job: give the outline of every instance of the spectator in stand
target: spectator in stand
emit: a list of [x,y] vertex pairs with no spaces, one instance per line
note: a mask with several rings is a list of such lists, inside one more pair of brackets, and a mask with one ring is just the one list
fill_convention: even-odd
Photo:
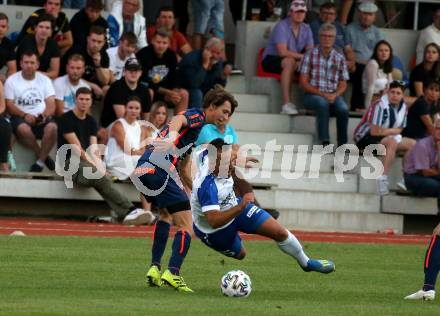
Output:
[[136,55],[142,66],[142,73],[141,82],[147,85],[151,96],[154,101],[163,100],[174,105],[175,114],[182,112],[188,108],[188,92],[184,89],[178,88],[177,84],[177,61],[176,54],[169,49],[170,39],[171,33],[162,27],[156,30],[152,40],[151,45],[138,51]]
[[189,108],[201,108],[204,95],[217,84],[224,86],[226,85],[226,81],[223,75],[223,62],[221,58],[224,52],[224,45],[222,40],[214,37],[207,41],[203,50],[194,50],[184,56],[178,67],[178,79],[182,87],[188,91],[189,95]]
[[108,133],[104,128],[108,128],[115,120],[124,117],[125,113],[127,99],[133,96],[137,96],[141,101],[142,108],[141,113],[141,118],[144,120],[148,120],[151,103],[150,95],[146,87],[139,82],[139,80],[142,74],[142,67],[137,59],[133,58],[134,59],[128,59],[124,68],[123,77],[112,84],[105,97],[101,118],[101,126],[105,127],[99,130],[99,137],[102,142],[106,143]]
[[153,124],[156,128],[156,130],[151,130],[150,133],[150,137],[155,138],[159,135],[160,130],[169,122],[168,111],[167,105],[165,102],[161,101],[155,101],[151,107],[150,112],[149,122]]
[[8,157],[8,153],[10,148],[11,132],[11,127],[9,121],[5,117],[5,109],[6,111],[3,85],[0,81],[0,171],[9,171]]
[[334,48],[334,44],[336,37],[336,29],[334,25],[330,23],[323,23],[319,30],[320,42],[319,46],[305,53],[300,69],[300,76],[299,81],[300,85],[305,92],[303,103],[306,108],[316,111],[317,115],[317,122],[318,138],[323,145],[327,145],[330,143],[329,128],[329,120],[330,114],[335,114],[337,122],[337,141],[339,146],[347,143],[348,108],[342,96],[345,91],[347,86],[346,82],[349,78],[347,67],[344,56]]
[[46,0],[43,8],[36,11],[28,18],[24,24],[22,29],[17,39],[16,44],[19,45],[26,35],[30,35],[34,34],[36,25],[37,25],[40,16],[46,14],[50,15],[54,18],[54,22],[52,26],[52,32],[50,36],[55,40],[60,51],[62,56],[73,44],[73,38],[68,19],[65,13],[61,11],[62,0]]
[[380,195],[385,195],[389,193],[389,186],[388,175],[395,157],[397,151],[408,151],[415,143],[414,139],[403,137],[401,134],[406,125],[407,107],[403,99],[405,87],[405,83],[400,81],[394,81],[390,83],[387,94],[369,107],[354,132],[354,140],[361,151],[371,144],[380,144],[385,146],[385,153],[382,157],[382,161],[384,169],[383,174],[377,179],[378,185],[378,190]]
[[[151,212],[147,212],[142,209],[137,209],[125,196],[115,189],[114,184],[108,176],[100,158],[100,150],[89,147],[97,144],[97,125],[93,117],[88,114],[92,104],[92,90],[81,86],[76,93],[76,104],[73,110],[67,112],[60,118],[58,136],[58,147],[60,148],[66,145],[73,145],[68,151],[66,157],[66,165],[70,164],[71,156],[73,152],[79,157],[79,169],[72,177],[73,182],[79,186],[88,187],[93,187],[104,199],[111,209],[111,214],[115,222],[121,222],[127,225],[140,225],[153,222],[154,218]],[[99,177],[87,177],[83,169],[88,167],[92,168],[92,173],[98,173]]]
[[83,78],[89,82],[94,83],[103,88],[109,85],[112,79],[112,74],[109,68],[109,56],[103,48],[105,44],[105,30],[99,26],[92,26],[88,35],[86,48],[82,48],[76,47],[69,50],[63,58],[62,65],[66,65],[68,57],[73,54],[79,54],[83,56],[85,60],[85,72]]
[[404,179],[408,190],[417,196],[428,197],[436,197],[438,210],[440,211],[440,161],[439,157],[440,149],[440,122],[438,119],[434,125],[434,134],[421,139],[411,149],[406,156],[404,163]]
[[145,19],[139,11],[140,7],[140,0],[122,0],[114,3],[110,14],[107,19],[109,26],[110,47],[117,46],[120,38],[123,33],[132,32],[137,36],[138,43],[137,48],[140,49],[147,46],[146,27],[146,23]]
[[[52,117],[55,112],[54,91],[51,80],[45,75],[37,71],[39,67],[38,57],[34,51],[24,51],[20,61],[21,71],[12,75],[6,80],[5,87],[5,96],[7,109],[11,116],[10,120],[12,128],[19,142],[26,147],[34,151],[37,157],[37,161],[31,166],[30,171],[35,172],[41,172],[45,164],[50,171],[55,169],[54,161],[48,156],[50,151],[56,142],[57,125]],[[41,139],[41,146],[36,142],[36,138]]]
[[423,95],[424,91],[424,85],[423,85],[425,81],[439,79],[440,77],[440,46],[435,43],[430,43],[425,47],[423,57],[423,61],[415,67],[412,71],[410,75],[410,91],[411,95],[419,97]]
[[183,34],[178,31],[175,27],[175,17],[174,13],[173,8],[168,6],[164,6],[159,9],[158,16],[156,20],[156,24],[148,27],[147,33],[148,41],[151,42],[153,37],[155,33],[158,28],[165,28],[169,32],[171,32],[170,43],[169,47],[177,56],[179,62],[183,56],[193,50]]
[[421,31],[420,31],[417,43],[416,50],[416,62],[417,64],[421,63],[424,59],[425,55],[425,47],[430,43],[435,43],[440,46],[440,6],[435,11],[433,17],[433,23]]
[[193,11],[193,19],[194,24],[193,37],[193,47],[196,49],[201,49],[203,45],[203,37],[208,34],[210,34],[221,39],[224,39],[224,5],[225,0],[191,0],[192,7]]
[[410,107],[407,116],[407,124],[402,133],[402,136],[418,140],[429,135],[434,135],[434,130],[433,117],[439,112],[437,107],[440,97],[440,82],[436,80],[427,81],[424,87],[424,94],[417,99]]
[[[405,297],[405,299],[430,301],[435,299],[435,285],[440,269],[440,229],[440,223],[434,229],[432,238],[426,252],[424,260],[424,283],[422,289]],[[435,192],[440,192],[440,188],[436,182],[440,173],[440,169],[437,164],[433,165],[431,169],[431,174],[436,175],[430,179],[424,179],[426,184],[430,180],[433,189],[434,187]],[[425,152],[429,148],[431,150],[431,154],[438,155],[439,148],[434,143],[434,147],[432,142],[428,148],[425,147]],[[426,160],[423,156],[421,160]],[[438,139],[440,140],[440,135]]]
[[5,66],[7,67],[6,77],[4,74],[0,74],[0,81],[3,83],[6,79],[8,77],[17,71],[16,63],[14,46],[12,42],[6,36],[9,29],[9,20],[7,15],[1,12],[0,13],[0,70]]
[[[54,79],[58,77],[60,68],[60,52],[55,41],[50,37],[51,35],[53,23],[53,18],[51,15],[43,14],[38,17],[38,21],[35,26],[35,33],[31,35],[26,35],[22,40],[17,48],[16,58],[17,60],[17,64],[19,64],[21,56],[23,52],[32,50],[36,52],[39,60],[39,71],[47,75],[50,79]],[[20,67],[18,67],[19,71]]]
[[100,26],[105,30],[105,34],[109,33],[108,32],[108,25],[107,21],[103,18],[101,14],[104,7],[102,0],[87,0],[84,8],[78,11],[72,18],[70,22],[70,26],[72,31],[73,39],[73,44],[75,47],[85,49],[87,45],[87,37],[89,33],[92,26]]
[[[137,162],[145,150],[145,146],[149,143],[147,139],[149,135],[147,128],[138,121],[140,117],[142,107],[141,100],[137,96],[132,96],[127,101],[125,108],[125,113],[124,117],[120,118],[113,123],[111,128],[110,135],[106,150],[105,161],[108,172],[119,180],[127,180],[135,169]],[[147,202],[142,193],[140,197],[144,211],[151,212],[151,204]]]
[[297,107],[291,101],[291,88],[293,76],[298,70],[305,52],[313,48],[313,35],[309,25],[305,24],[304,21],[307,9],[305,3],[301,0],[294,0],[290,7],[290,16],[277,23],[270,34],[268,45],[264,51],[263,56],[262,67],[267,72],[281,74],[281,85],[283,97],[283,103],[281,113],[294,115],[298,114]]
[[130,58],[135,58],[135,53],[137,45],[137,38],[135,34],[131,32],[123,33],[120,39],[118,46],[109,48],[106,51],[109,58],[110,65],[109,68],[111,71],[115,80],[121,79],[125,63]]
[[337,15],[337,11],[336,6],[333,2],[326,2],[320,6],[319,11],[319,18],[314,20],[309,24],[313,34],[313,38],[315,46],[319,45],[319,30],[320,26],[324,23],[330,23],[334,25],[336,29],[336,33],[335,48],[340,52],[344,54],[349,72],[354,72],[355,68],[355,62],[354,53],[350,42],[349,42],[344,28],[340,22],[336,20]]
[[374,87],[374,82],[378,79],[383,78],[387,80],[387,87],[392,80],[393,80],[392,76],[393,68],[393,50],[391,46],[387,41],[381,40],[376,45],[374,49],[373,55],[366,65],[363,73],[362,80],[362,85],[364,96],[364,108],[368,109],[372,102],[372,99]]
[[363,72],[367,63],[373,54],[374,48],[377,42],[384,39],[383,35],[380,31],[374,24],[378,8],[373,2],[362,2],[358,7],[359,21],[352,22],[346,29],[348,40],[352,45],[354,51],[356,64],[355,71],[351,76],[352,88],[351,107],[351,111],[362,110],[363,112],[365,104],[362,83]]
[[83,56],[78,54],[74,54],[69,56],[66,69],[67,74],[54,80],[55,98],[56,110],[55,112],[57,116],[60,116],[67,111],[72,110],[75,105],[75,95],[77,90],[81,87],[92,88],[92,89],[97,97],[102,97],[102,90],[98,85],[90,83],[81,78],[85,71],[85,62]]

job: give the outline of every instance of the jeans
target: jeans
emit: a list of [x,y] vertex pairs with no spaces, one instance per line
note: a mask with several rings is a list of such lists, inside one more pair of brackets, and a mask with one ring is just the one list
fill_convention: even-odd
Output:
[[63,7],[65,8],[80,9],[84,7],[85,5],[85,0],[64,0],[63,3]]
[[349,114],[347,105],[341,96],[337,97],[333,104],[329,104],[326,99],[317,95],[305,93],[303,103],[306,109],[315,111],[317,116],[317,129],[320,142],[330,142],[329,127],[329,119],[331,114],[336,116],[337,124],[337,141],[339,146],[347,143],[347,133]]
[[415,194],[415,195],[423,197],[437,197],[437,207],[440,212],[440,175],[431,177],[426,177],[422,175],[418,174],[406,174],[405,172],[404,177],[406,188]]
[[203,92],[199,89],[188,89],[189,97],[189,101],[188,108],[201,108],[203,103]]
[[213,30],[217,32],[223,33],[224,29],[223,18],[224,20],[224,0],[192,0],[191,4],[192,4],[194,15],[193,19],[194,25],[194,33],[204,34]]

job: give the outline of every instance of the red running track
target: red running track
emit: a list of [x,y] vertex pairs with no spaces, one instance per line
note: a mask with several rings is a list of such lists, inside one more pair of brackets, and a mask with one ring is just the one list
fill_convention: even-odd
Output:
[[[22,231],[25,235],[36,236],[77,236],[100,237],[152,237],[153,226],[127,226],[103,223],[90,223],[74,220],[43,219],[31,218],[21,218],[5,217],[0,219],[0,234],[4,235],[8,235],[16,231]],[[302,241],[311,242],[355,243],[399,244],[428,244],[430,239],[430,235],[399,235],[391,233],[351,233],[294,231],[295,235]],[[254,235],[242,234],[242,238],[246,240],[265,240],[266,238]],[[172,235],[176,231],[172,229]]]

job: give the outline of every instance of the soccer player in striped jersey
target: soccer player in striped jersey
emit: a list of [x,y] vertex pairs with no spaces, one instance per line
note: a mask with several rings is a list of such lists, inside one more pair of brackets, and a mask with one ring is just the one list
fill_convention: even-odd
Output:
[[[218,120],[228,119],[233,113],[238,104],[232,95],[220,88],[215,88],[206,94],[203,106],[203,111],[199,109],[190,109],[176,116],[162,129],[158,140],[154,141],[152,145],[147,147],[145,153],[139,160],[132,179],[138,189],[145,195],[146,199],[160,209],[160,217],[155,226],[152,249],[152,259],[150,268],[147,273],[147,282],[152,286],[169,285],[180,291],[192,292],[180,275],[180,269],[188,251],[193,233],[190,202],[181,179],[182,178],[187,188],[191,189],[192,183],[189,166],[190,156],[189,154],[197,139],[202,128],[205,123],[214,123]],[[175,235],[172,247],[172,252],[167,269],[161,274],[161,261],[169,235],[170,227],[172,223],[177,226],[178,230]]]
[[305,272],[314,271],[322,273],[330,273],[336,270],[332,261],[310,259],[305,253],[300,243],[294,235],[269,215],[266,211],[251,203],[249,197],[245,196],[240,200],[236,198],[233,188],[234,182],[231,175],[236,159],[235,151],[221,139],[216,139],[211,142],[209,147],[199,154],[199,171],[196,176],[192,192],[191,203],[193,215],[193,226],[195,234],[207,246],[227,256],[241,260],[245,257],[246,251],[239,236],[239,232],[264,236],[273,239],[277,244],[281,251],[294,258]]
[[414,300],[435,300],[435,285],[438,274],[440,270],[440,224],[438,224],[434,230],[432,238],[430,243],[427,249],[424,261],[424,269],[425,277],[424,284],[422,289],[412,294],[405,297],[405,299]]

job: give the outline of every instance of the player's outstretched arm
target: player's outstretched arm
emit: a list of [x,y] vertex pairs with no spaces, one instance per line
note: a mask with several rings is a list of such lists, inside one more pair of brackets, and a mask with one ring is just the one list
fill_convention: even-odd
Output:
[[217,228],[221,227],[225,225],[242,212],[250,201],[251,200],[247,198],[243,198],[238,205],[235,206],[225,211],[212,210],[205,213],[206,218],[209,225],[213,228]]

